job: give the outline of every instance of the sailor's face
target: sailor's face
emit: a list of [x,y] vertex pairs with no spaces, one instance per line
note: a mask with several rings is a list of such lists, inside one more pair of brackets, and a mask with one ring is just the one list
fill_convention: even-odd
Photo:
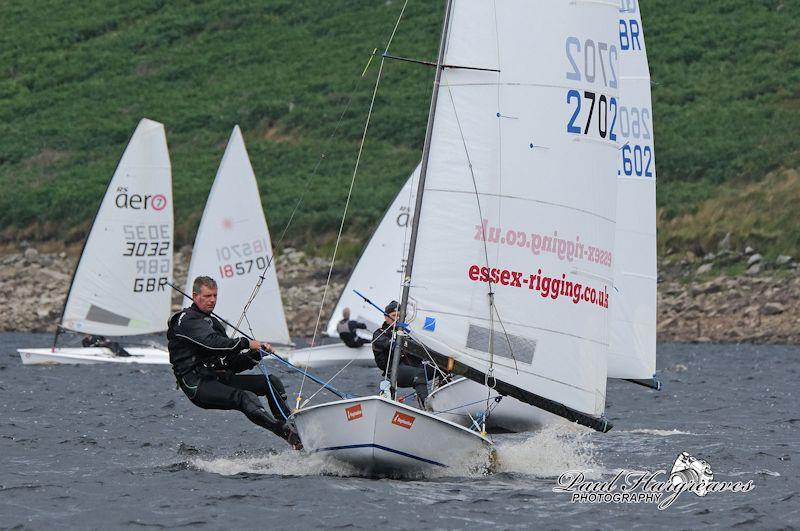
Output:
[[395,311],[388,313],[388,314],[385,318],[385,322],[391,325],[395,323],[398,318],[399,314],[397,311]]
[[217,299],[217,294],[218,290],[215,288],[210,288],[206,286],[201,286],[199,293],[193,293],[193,300],[196,306],[204,313],[211,313],[215,307]]

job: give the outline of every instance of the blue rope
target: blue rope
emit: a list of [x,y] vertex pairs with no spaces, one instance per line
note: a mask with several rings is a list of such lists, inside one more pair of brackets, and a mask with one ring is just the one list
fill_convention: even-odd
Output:
[[260,349],[262,356],[266,357],[270,355],[275,359],[291,369],[301,373],[313,381],[319,384],[337,396],[342,399],[353,398],[358,396],[341,392],[320,379],[307,372],[307,369],[302,369],[292,364],[280,356]]
[[288,420],[288,415],[284,412],[282,402],[278,400],[275,393],[274,388],[269,377],[268,370],[262,358],[258,364],[264,375],[273,400],[285,421]]

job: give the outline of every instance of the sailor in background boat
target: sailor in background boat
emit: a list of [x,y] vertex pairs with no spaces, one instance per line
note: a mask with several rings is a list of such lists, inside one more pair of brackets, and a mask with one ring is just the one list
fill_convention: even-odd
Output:
[[108,348],[114,355],[122,357],[129,357],[130,355],[118,342],[112,341],[103,336],[97,335],[88,335],[83,338],[82,343],[83,347],[97,347]]
[[[401,388],[414,388],[420,408],[424,409],[428,393],[428,381],[433,379],[435,375],[435,370],[432,366],[427,364],[423,365],[420,360],[406,353],[402,353],[398,367],[397,386]],[[396,321],[399,316],[398,308],[400,304],[396,301],[391,301],[385,308],[384,323],[373,333],[372,348],[376,364],[386,378],[391,379],[391,354],[394,347],[393,336]]]
[[[254,423],[273,432],[298,450],[302,447],[298,438],[291,426],[278,419],[287,418],[291,412],[285,402],[286,394],[282,382],[275,375],[269,374],[269,383],[262,375],[239,375],[239,373],[253,368],[261,357],[259,348],[271,352],[272,348],[267,342],[242,338],[229,338],[222,323],[211,314],[216,304],[218,291],[216,281],[206,276],[199,276],[193,281],[192,305],[173,315],[169,320],[167,334],[170,359],[178,385],[192,403],[204,409],[240,410]],[[273,415],[266,411],[257,396],[265,396]]]
[[342,312],[343,318],[338,322],[336,330],[340,338],[348,347],[355,348],[360,348],[361,346],[370,342],[369,340],[362,338],[357,335],[356,330],[367,328],[366,324],[354,320],[350,320],[350,309],[345,307]]

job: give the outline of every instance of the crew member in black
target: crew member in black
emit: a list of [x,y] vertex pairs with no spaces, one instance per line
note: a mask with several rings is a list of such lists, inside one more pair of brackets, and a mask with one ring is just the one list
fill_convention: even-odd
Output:
[[[386,315],[383,324],[373,333],[372,348],[377,366],[385,377],[391,378],[391,356],[395,345],[392,339],[395,324],[399,316],[398,309],[399,305],[396,301],[392,301],[385,308]],[[428,395],[427,382],[435,376],[434,368],[430,365],[423,366],[419,359],[401,352],[397,378],[397,386],[403,388],[414,388],[421,408],[423,408]]]
[[[179,386],[194,404],[204,409],[238,410],[244,413],[251,421],[285,439],[296,449],[303,448],[293,429],[283,421],[291,413],[285,402],[286,394],[282,383],[275,375],[269,374],[270,387],[265,378],[259,375],[241,375],[237,373],[253,368],[261,356],[259,349],[271,351],[272,347],[266,342],[241,338],[232,339],[227,336],[221,322],[211,315],[217,301],[217,284],[211,277],[200,276],[195,279],[193,285],[193,304],[172,316],[169,321],[167,335],[170,360]],[[257,396],[266,396],[272,416],[266,411]]]
[[112,341],[103,336],[88,335],[83,338],[82,343],[83,347],[102,347],[110,349],[114,355],[122,357],[130,357],[130,355],[118,342]]
[[342,314],[343,318],[338,322],[336,330],[341,340],[349,347],[354,348],[358,348],[365,344],[370,343],[369,340],[359,337],[356,333],[356,329],[365,329],[367,328],[366,324],[354,320],[350,320],[350,308],[344,308]]

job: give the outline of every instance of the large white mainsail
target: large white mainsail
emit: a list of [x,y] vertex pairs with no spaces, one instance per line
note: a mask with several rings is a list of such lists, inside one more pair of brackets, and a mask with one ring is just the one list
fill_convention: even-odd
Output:
[[656,238],[656,175],[650,83],[650,78],[641,17],[637,0],[622,0],[619,16],[620,80],[620,102],[618,118],[618,137],[622,146],[619,152],[617,188],[617,226],[614,257],[614,303],[611,308],[612,327],[608,366],[608,377],[632,379],[651,379],[655,373],[656,353],[656,281],[657,277]]
[[240,328],[259,339],[281,344],[290,344],[290,338],[280,295],[270,237],[255,177],[239,126],[235,125],[212,187],[197,233],[187,279],[187,293],[191,292],[193,279],[198,276],[210,276],[218,282],[219,294],[215,313],[234,323],[242,312],[260,275],[266,269],[266,274],[258,296],[254,299]]
[[[532,395],[578,420],[603,430],[606,424],[589,419],[604,412],[615,212],[617,143],[614,122],[618,105],[617,2],[556,0],[540,1],[511,0],[492,2],[457,0],[453,5],[442,76],[430,142],[427,172],[423,161],[417,240],[414,250],[409,295],[418,308],[412,327],[421,342],[481,375],[491,373],[490,383]],[[495,311],[490,312],[490,279]]]
[[163,124],[143,118],[134,132],[110,182],[87,239],[69,291],[60,327],[78,332],[111,336],[146,334],[165,330],[170,311],[171,291],[167,283],[172,276],[173,234],[173,214],[171,168]]
[[351,309],[351,319],[366,323],[370,330],[378,328],[383,319],[379,312],[353,292],[357,290],[381,307],[390,301],[399,299],[410,234],[410,223],[415,197],[416,183],[419,176],[419,164],[390,206],[372,236],[355,266],[334,310],[326,330],[327,336],[338,337],[336,327],[342,315],[342,310],[347,307]]

